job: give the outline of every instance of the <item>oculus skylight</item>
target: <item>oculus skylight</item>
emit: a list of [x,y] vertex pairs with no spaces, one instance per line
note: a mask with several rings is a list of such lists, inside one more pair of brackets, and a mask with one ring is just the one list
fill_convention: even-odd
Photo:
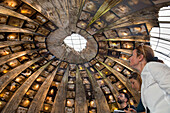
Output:
[[68,46],[72,48],[76,51],[81,52],[84,48],[85,50],[87,41],[85,38],[78,34],[73,33],[71,36],[67,36],[64,40],[64,43]]

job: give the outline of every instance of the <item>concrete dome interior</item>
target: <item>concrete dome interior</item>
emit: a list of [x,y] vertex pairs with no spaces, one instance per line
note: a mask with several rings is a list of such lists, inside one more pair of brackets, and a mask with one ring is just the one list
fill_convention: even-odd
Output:
[[[150,38],[150,32],[153,27],[159,28],[161,23],[169,23],[170,21],[166,21],[158,20],[158,13],[161,7],[169,6],[170,2],[169,0],[1,0],[0,3],[0,112],[5,113],[75,113],[110,113],[119,108],[120,106],[117,100],[117,96],[121,90],[130,96],[129,104],[137,106],[140,98],[140,94],[132,88],[129,79],[131,73],[138,71],[129,66],[128,58],[131,56],[133,49],[142,43],[150,45],[150,39],[154,41],[159,39],[170,42],[169,40],[158,36],[154,34],[156,30],[153,31],[152,38]],[[79,52],[69,46],[64,40],[73,34],[78,34],[83,36],[86,41],[86,47]],[[75,46],[79,46],[84,44],[70,42]],[[170,56],[162,53],[157,51],[159,53],[169,58]]]

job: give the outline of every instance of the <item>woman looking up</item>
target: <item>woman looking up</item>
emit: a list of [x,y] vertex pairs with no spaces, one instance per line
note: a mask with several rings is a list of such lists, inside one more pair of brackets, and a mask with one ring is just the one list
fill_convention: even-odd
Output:
[[[136,73],[132,73],[130,77],[129,78],[130,81],[133,89],[136,89],[134,90],[138,91],[138,93],[141,93],[141,80],[140,76]],[[145,113],[145,109],[141,101],[141,99],[137,107],[136,111],[139,113]]]
[[[139,73],[134,72],[130,74],[132,75],[129,77],[129,79],[131,83],[132,88],[134,89],[139,93],[141,93],[140,89],[141,91],[141,82],[142,84],[141,77],[137,74]],[[131,108],[127,109],[129,110],[123,110],[127,113],[145,113],[145,109],[141,101],[141,100],[140,98],[140,102],[139,102],[137,107],[136,110]]]
[[133,53],[132,55],[129,59],[130,61],[130,65],[135,68],[140,72],[142,80],[141,92],[141,96],[142,102],[144,106],[147,113],[170,113],[170,68],[164,64],[160,62],[161,61],[154,57],[154,53],[151,47],[146,45],[139,45],[135,50],[134,48]]

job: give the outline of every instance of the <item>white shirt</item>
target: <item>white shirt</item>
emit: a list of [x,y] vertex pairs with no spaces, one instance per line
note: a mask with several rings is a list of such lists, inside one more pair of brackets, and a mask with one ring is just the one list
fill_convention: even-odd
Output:
[[141,92],[141,96],[142,102],[146,110],[146,107],[148,107],[150,111],[150,113],[170,113],[170,68],[164,64],[162,63],[154,62],[150,62],[146,64],[141,74],[142,81]]

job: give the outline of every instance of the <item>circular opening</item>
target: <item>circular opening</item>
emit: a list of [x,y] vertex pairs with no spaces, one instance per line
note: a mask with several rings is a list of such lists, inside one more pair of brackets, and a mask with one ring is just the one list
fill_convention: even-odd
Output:
[[86,44],[87,40],[85,38],[78,34],[73,33],[71,36],[67,36],[64,40],[64,43],[68,46],[72,48],[76,51],[80,52],[84,49],[86,48]]

